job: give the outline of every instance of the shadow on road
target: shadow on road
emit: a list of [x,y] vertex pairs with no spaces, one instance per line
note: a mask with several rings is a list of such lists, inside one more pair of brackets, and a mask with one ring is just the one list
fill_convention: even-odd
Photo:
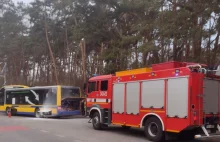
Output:
[[[111,126],[109,127],[104,129],[104,131],[108,131],[108,133],[112,133],[121,135],[128,136],[128,135],[134,137],[140,138],[147,141],[145,137],[144,133],[142,129],[137,129],[133,128],[128,130],[125,130],[121,127],[115,126]],[[179,140],[167,141],[165,142],[220,142],[220,139],[211,139],[207,140],[199,140],[183,141]],[[88,117],[80,116],[72,116],[70,117],[53,118],[45,118],[48,119],[65,120],[66,119],[88,119],[89,122],[89,118]],[[24,115],[17,115],[19,116],[14,116],[17,117],[34,118],[36,117]],[[5,117],[7,117],[6,115]]]
[[[145,140],[147,140],[143,131],[143,129],[134,129],[134,128],[127,130],[125,130],[121,127],[117,127],[113,126],[115,127],[109,127],[104,129],[104,130],[109,132],[112,133],[116,133],[118,134],[127,136],[128,135],[133,137],[142,138]],[[189,141],[177,140],[171,140],[165,142],[220,142],[220,139],[212,139],[210,140],[193,140]]]
[[[82,118],[88,119],[89,118],[81,115],[76,115],[76,116],[65,116],[65,117],[48,117],[48,119],[82,119]],[[16,116],[14,116],[14,117],[36,118],[34,116],[30,116],[30,115],[16,115]],[[7,117],[6,114],[5,117]],[[4,115],[3,115],[4,116]],[[12,117],[13,117],[13,116]]]

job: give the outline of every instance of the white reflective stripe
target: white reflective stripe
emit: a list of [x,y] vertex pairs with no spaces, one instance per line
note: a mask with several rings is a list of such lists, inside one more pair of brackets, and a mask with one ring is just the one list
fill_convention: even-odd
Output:
[[96,102],[106,102],[106,99],[96,99]]
[[[106,103],[106,100],[108,100],[108,103],[111,102],[111,99],[107,99],[99,98],[87,98],[87,102],[93,102],[102,103]],[[95,100],[96,100],[96,101],[95,102]]]

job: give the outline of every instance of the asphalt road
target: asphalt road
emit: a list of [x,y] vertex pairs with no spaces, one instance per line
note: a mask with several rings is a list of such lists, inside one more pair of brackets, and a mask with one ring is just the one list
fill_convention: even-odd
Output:
[[108,128],[107,130],[101,131],[97,131],[93,129],[91,124],[87,123],[89,118],[82,118],[60,119],[55,119],[43,118],[39,119],[30,117],[18,116],[14,116],[10,118],[1,114],[0,115],[0,142],[114,142],[147,142],[147,141],[142,131],[140,130],[133,129],[126,131],[123,130],[119,127]]

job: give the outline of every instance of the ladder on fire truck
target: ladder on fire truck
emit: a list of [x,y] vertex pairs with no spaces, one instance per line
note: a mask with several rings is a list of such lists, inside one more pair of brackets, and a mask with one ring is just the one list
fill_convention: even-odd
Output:
[[[191,65],[186,66],[189,67],[192,71],[196,71],[204,73],[206,79],[207,78],[211,78],[211,79],[215,78],[219,79],[220,82],[220,65],[218,66],[217,67],[215,70],[211,70],[207,68],[207,65],[206,67],[202,66],[199,64],[193,64]],[[207,138],[208,136],[209,138],[210,134],[205,126],[206,124],[206,119],[204,116],[204,125],[201,126],[201,128]],[[220,125],[218,124],[217,123],[217,128],[216,128],[219,133],[220,131]],[[195,138],[197,138],[201,137],[201,135],[195,135]],[[204,97],[204,94],[200,95],[198,96],[200,97]],[[202,86],[203,90],[206,86]],[[201,111],[205,111],[203,110],[198,110]],[[200,115],[199,117],[201,117]]]

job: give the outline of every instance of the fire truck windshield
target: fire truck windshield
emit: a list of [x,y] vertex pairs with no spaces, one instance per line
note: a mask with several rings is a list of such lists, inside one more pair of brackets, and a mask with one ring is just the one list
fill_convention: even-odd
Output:
[[89,82],[88,85],[88,93],[90,93],[97,90],[97,87],[95,86],[97,86],[96,83],[97,82]]

